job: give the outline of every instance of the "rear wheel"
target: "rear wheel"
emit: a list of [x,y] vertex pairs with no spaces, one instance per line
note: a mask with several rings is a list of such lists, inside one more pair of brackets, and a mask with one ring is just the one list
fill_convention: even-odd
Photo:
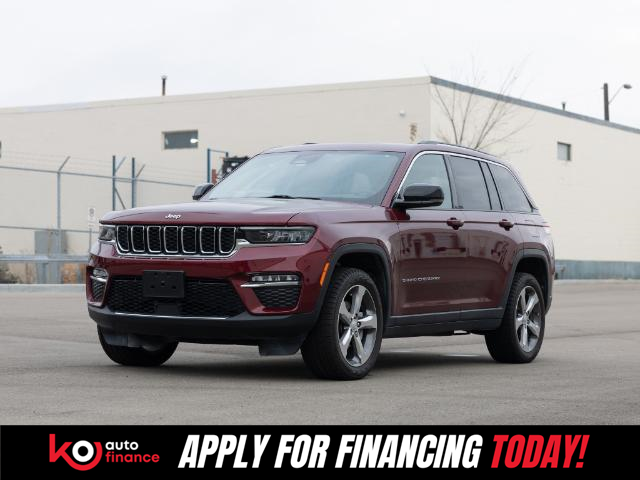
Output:
[[535,277],[526,273],[516,273],[509,296],[501,325],[497,330],[485,335],[485,340],[491,356],[497,361],[507,363],[527,363],[532,361],[538,354],[543,341],[545,324],[545,315],[544,298],[539,284]]
[[153,348],[117,346],[109,344],[106,339],[102,328],[98,326],[98,334],[101,346],[108,357],[113,361],[122,365],[129,366],[159,366],[168,360],[173,354],[177,348],[178,342],[169,342]]
[[315,326],[302,346],[302,354],[306,364],[314,374],[322,378],[346,380],[358,379],[366,376],[375,363],[381,345],[383,313],[381,299],[375,283],[367,273],[355,268],[338,268],[332,277],[321,313]]

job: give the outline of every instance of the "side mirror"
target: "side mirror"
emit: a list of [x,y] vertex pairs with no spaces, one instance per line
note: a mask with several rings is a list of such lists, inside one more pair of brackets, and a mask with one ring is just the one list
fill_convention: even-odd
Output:
[[214,184],[210,183],[205,183],[196,186],[192,196],[193,200],[198,200],[202,198],[211,188],[213,188]]
[[444,200],[444,194],[441,188],[442,187],[422,184],[415,184],[405,187],[400,196],[394,201],[393,206],[395,208],[404,209],[430,207],[438,206],[442,204]]

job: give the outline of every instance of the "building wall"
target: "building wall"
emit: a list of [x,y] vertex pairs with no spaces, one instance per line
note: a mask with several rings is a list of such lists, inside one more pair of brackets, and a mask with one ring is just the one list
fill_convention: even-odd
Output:
[[[0,109],[0,138],[3,150],[2,164],[57,169],[67,155],[72,157],[64,170],[111,175],[111,155],[135,157],[138,167],[145,165],[141,178],[196,184],[206,180],[206,147],[228,151],[233,155],[252,155],[270,147],[308,142],[409,142],[412,122],[417,126],[416,140],[428,133],[429,103],[427,80],[422,78],[335,85],[165,97],[34,108]],[[0,201],[4,205],[13,203],[23,205],[19,210],[1,210],[0,225],[55,226],[55,175],[0,170]],[[64,176],[62,190],[62,227],[68,229],[87,229],[87,207],[95,206],[99,217],[111,209],[111,180]],[[138,183],[138,206],[190,200],[192,188]],[[33,252],[33,234],[29,231],[13,231],[0,228],[0,243],[6,253]],[[199,130],[199,149],[163,150],[162,131]],[[69,251],[75,253],[85,252],[88,244],[87,234],[67,233]],[[118,189],[129,207],[130,186],[121,182]],[[131,167],[127,159],[118,175],[129,176]],[[216,157],[213,167],[220,168],[220,157]],[[32,192],[37,192],[37,201],[31,201]]]
[[[523,128],[506,140],[497,143],[486,149],[510,162],[522,177],[544,217],[550,222],[558,259],[596,261],[640,261],[640,198],[637,194],[637,179],[640,175],[640,162],[634,152],[640,151],[640,133],[582,120],[558,113],[516,105],[510,110],[505,125],[499,127],[493,138],[501,138],[514,129]],[[446,85],[432,86],[432,136],[450,135],[447,118],[435,96],[434,88],[438,88],[449,106],[453,90]],[[473,130],[485,117],[496,99],[487,97],[478,97],[475,104],[476,114],[467,128]],[[572,151],[572,161],[557,160],[557,142],[570,143]],[[464,105],[469,93],[457,91],[457,106]]]
[[[427,77],[396,80],[114,101],[48,107],[0,109],[0,141],[2,145],[0,164],[56,169],[67,155],[72,157],[64,170],[111,175],[111,155],[136,157],[139,166],[146,165],[141,178],[195,184],[206,180],[206,147],[229,151],[233,155],[252,155],[273,146],[311,142],[408,142],[423,139],[436,139],[446,134],[447,123],[434,97],[434,86]],[[640,262],[640,218],[636,182],[640,167],[633,154],[640,148],[640,134],[632,129],[616,128],[524,102],[512,108],[502,130],[498,129],[496,137],[512,126],[524,126],[516,135],[490,146],[489,151],[501,155],[519,171],[545,217],[551,222],[559,259]],[[17,225],[47,228],[56,227],[55,175],[0,170],[0,225]],[[64,176],[62,182],[62,229],[87,229],[87,207],[95,206],[99,217],[111,208],[111,180]],[[190,200],[191,188],[138,183],[138,206]],[[0,244],[6,253],[33,253],[33,231],[0,229]],[[163,150],[162,131],[198,129],[199,149]],[[68,233],[69,253],[85,253],[89,243],[86,233]],[[481,121],[492,101],[491,95],[476,95],[477,114],[469,128]],[[569,163],[557,159],[557,141],[571,143],[573,158]],[[455,88],[450,82],[438,81],[443,95],[451,95]],[[118,187],[128,207],[131,187],[122,182]],[[131,175],[129,159],[120,170],[123,176]]]

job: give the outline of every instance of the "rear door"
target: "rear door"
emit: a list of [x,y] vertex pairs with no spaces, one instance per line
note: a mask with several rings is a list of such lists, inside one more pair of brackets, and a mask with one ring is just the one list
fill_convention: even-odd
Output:
[[461,312],[472,310],[497,308],[500,304],[504,294],[513,262],[521,243],[520,233],[515,225],[517,220],[513,213],[503,211],[498,191],[489,167],[483,160],[450,155],[448,159],[453,177],[457,196],[457,203],[456,207],[464,211],[465,221],[463,228],[467,245],[464,277],[460,282],[460,295],[457,301]]

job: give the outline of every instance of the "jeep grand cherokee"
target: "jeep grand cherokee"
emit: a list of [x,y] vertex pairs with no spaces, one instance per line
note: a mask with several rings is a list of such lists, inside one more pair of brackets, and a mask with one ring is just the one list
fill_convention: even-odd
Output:
[[414,145],[378,144],[315,144],[272,149],[252,158],[217,184],[198,185],[193,202],[112,212],[102,218],[99,241],[93,246],[87,270],[88,313],[97,323],[100,343],[111,360],[124,365],[158,366],[170,358],[179,342],[255,344],[263,355],[293,354],[299,350],[311,371],[322,378],[355,379],[365,376],[376,362],[382,338],[469,333],[484,335],[489,352],[496,361],[524,363],[536,358],[543,340],[546,314],[551,303],[555,256],[549,228],[513,169],[493,156],[465,148],[431,142]]

